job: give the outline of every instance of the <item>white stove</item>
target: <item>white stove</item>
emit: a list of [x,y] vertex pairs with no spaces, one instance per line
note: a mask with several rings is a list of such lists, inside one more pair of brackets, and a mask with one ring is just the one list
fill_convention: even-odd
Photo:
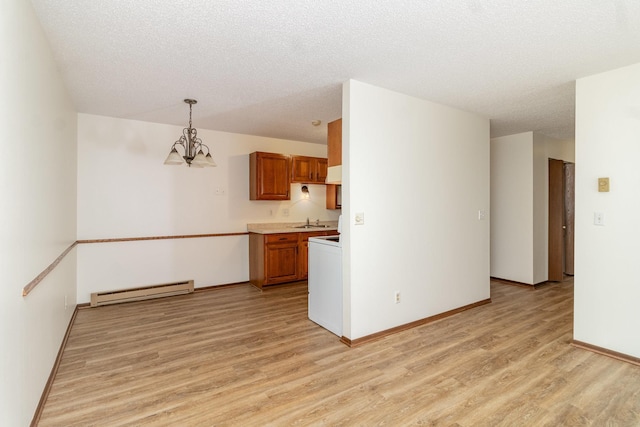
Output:
[[311,237],[308,239],[310,243],[311,242],[337,247],[341,247],[340,237],[339,235],[335,235],[333,236],[329,236]]

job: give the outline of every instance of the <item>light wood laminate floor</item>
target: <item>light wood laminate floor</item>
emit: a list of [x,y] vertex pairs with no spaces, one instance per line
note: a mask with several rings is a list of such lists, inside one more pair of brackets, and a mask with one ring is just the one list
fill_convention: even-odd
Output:
[[259,291],[248,284],[165,299],[80,310],[40,421],[40,426],[263,426],[303,425],[360,426],[440,425],[445,426],[568,426],[575,425],[640,426],[640,367],[570,346],[572,335],[573,283],[569,281],[533,291],[501,283],[491,283],[492,303],[352,349],[340,343],[338,338],[306,319],[307,285],[301,284]]

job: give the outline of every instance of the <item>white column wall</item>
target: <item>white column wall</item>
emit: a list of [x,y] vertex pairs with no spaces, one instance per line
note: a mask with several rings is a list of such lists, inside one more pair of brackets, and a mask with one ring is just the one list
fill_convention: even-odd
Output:
[[[0,125],[5,138],[0,155],[0,194],[2,201],[0,212],[0,270],[2,274],[0,300],[0,426],[25,426],[30,424],[53,365],[72,314],[76,297],[76,253],[73,249],[52,272],[26,297],[22,297],[22,288],[43,271],[76,240],[76,114],[53,60],[49,45],[29,1],[21,0],[2,1],[0,20]],[[65,297],[69,304],[65,308]]]
[[[640,229],[637,224],[640,217],[640,76],[640,63],[627,67],[580,79],[576,86],[576,220],[574,330],[574,339],[635,357],[640,357],[640,311],[638,307],[640,292],[638,281],[640,274]],[[610,177],[610,193],[598,193],[598,177]],[[603,212],[605,226],[594,225],[594,212]]]
[[[339,212],[325,209],[325,185],[309,185],[310,199],[303,199],[299,184],[292,184],[292,201],[249,201],[249,152],[260,151],[326,157],[326,145],[290,141],[198,129],[198,134],[211,149],[218,167],[198,169],[181,166],[167,166],[163,164],[172,143],[181,135],[182,127],[92,115],[78,114],[78,240],[199,234],[245,232],[247,223],[303,221],[307,219],[336,220]],[[221,237],[82,244],[78,248],[78,302],[88,302],[93,292],[193,279],[197,287],[248,281],[248,236]]]
[[526,132],[518,134],[491,139],[491,276],[533,285],[533,132]]
[[[345,260],[345,290],[350,307],[345,324],[345,337],[355,339],[489,298],[489,120],[475,115],[352,80],[344,86],[343,123],[343,183],[347,188],[343,222]],[[364,213],[365,225],[354,225],[355,213]],[[401,303],[394,303],[394,291],[401,292]],[[486,220],[478,220],[478,210],[485,210]]]

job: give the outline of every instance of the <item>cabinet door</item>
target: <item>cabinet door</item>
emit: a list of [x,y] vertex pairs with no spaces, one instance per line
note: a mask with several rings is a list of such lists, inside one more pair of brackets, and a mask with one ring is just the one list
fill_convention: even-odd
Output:
[[298,245],[298,241],[293,242],[277,243],[270,243],[266,245],[265,252],[265,284],[270,284],[288,282],[297,280],[298,276],[298,261],[297,257]]
[[328,163],[326,158],[319,158],[303,156],[291,156],[292,170],[291,182],[310,183],[324,184],[326,179]]
[[328,149],[328,165],[333,166],[342,165],[342,119],[338,119],[333,122],[328,123],[328,137],[327,141]]
[[320,184],[324,184],[326,180],[327,176],[327,173],[328,163],[327,159],[321,158],[317,158],[316,161],[316,183]]
[[315,173],[316,159],[312,157],[300,156],[292,156],[291,160],[292,164],[292,173],[291,182],[310,183],[315,182]]
[[307,279],[308,275],[308,240],[299,243],[298,259],[299,269],[298,273],[298,277],[301,281]]
[[319,231],[317,232],[310,232],[300,233],[300,238],[298,256],[298,278],[301,280],[306,280],[308,276],[308,241],[309,237],[325,236],[329,234],[328,232],[324,231]]
[[250,155],[250,200],[290,200],[290,160],[288,156],[280,154],[271,153],[255,152]]
[[341,191],[341,185],[327,184],[326,187],[326,209],[341,209],[341,195],[339,194]]

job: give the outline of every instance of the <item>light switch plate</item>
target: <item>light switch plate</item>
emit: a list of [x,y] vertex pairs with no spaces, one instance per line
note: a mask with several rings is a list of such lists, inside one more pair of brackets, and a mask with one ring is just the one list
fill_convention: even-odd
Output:
[[364,223],[364,213],[360,212],[361,213],[356,213],[355,218],[355,225],[363,225]]
[[604,223],[604,213],[600,212],[594,212],[594,225],[602,226],[606,225]]

